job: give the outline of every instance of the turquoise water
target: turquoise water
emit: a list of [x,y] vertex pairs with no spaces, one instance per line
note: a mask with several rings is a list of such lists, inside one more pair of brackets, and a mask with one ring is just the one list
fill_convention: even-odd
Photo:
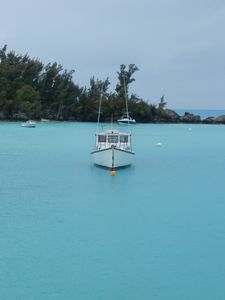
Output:
[[[36,129],[22,128],[19,123],[0,123],[1,148],[0,152],[0,300],[89,300],[105,299],[109,300],[188,299],[220,300],[225,299],[225,220],[224,216],[225,206],[225,126],[191,125],[177,125],[137,125],[133,127],[133,143],[136,154],[136,161],[132,167],[117,171],[116,177],[110,177],[108,170],[92,166],[90,154],[94,141],[95,124],[75,123],[60,123],[38,124]],[[162,142],[162,148],[155,147],[156,142]]]
[[225,110],[214,110],[198,109],[175,109],[175,110],[179,115],[183,116],[185,112],[189,112],[194,114],[196,115],[200,115],[201,119],[204,119],[208,117],[216,117],[221,115],[225,115]]

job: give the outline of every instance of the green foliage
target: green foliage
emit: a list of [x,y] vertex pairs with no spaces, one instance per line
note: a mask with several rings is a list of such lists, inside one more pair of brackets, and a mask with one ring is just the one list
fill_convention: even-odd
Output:
[[19,89],[17,91],[16,99],[15,103],[15,107],[16,111],[21,112],[28,116],[30,118],[36,118],[41,116],[41,112],[42,104],[41,106],[40,96],[39,92],[35,90],[32,86],[28,85],[24,85]]
[[167,104],[164,100],[164,94],[160,99],[160,101],[158,107],[159,110],[163,110],[166,106]]
[[120,64],[120,70],[121,71],[117,72],[119,82],[116,87],[116,92],[117,92],[119,97],[124,97],[126,91],[127,94],[128,92],[129,84],[136,80],[132,77],[135,72],[139,70],[137,66],[134,64],[129,64],[128,69],[127,71],[126,69],[126,65],[122,64],[121,66]]
[[57,120],[67,120],[96,121],[97,117],[100,97],[102,97],[101,121],[110,121],[112,116],[114,119],[119,117],[125,112],[125,92],[127,93],[129,110],[131,114],[137,121],[146,122],[152,122],[157,115],[162,115],[166,104],[163,95],[157,109],[155,105],[149,104],[132,93],[129,97],[129,86],[136,79],[132,76],[139,68],[134,64],[127,65],[121,64],[118,74],[118,83],[114,92],[109,92],[110,83],[108,78],[101,80],[91,77],[89,87],[81,87],[73,81],[74,70],[68,71],[63,69],[61,65],[57,63],[50,63],[44,66],[38,59],[29,58],[28,54],[23,55],[17,54],[13,51],[7,52],[7,45],[0,49],[0,111],[5,115],[7,119],[15,119],[15,116],[24,115],[28,118],[35,118],[33,119],[45,118]]

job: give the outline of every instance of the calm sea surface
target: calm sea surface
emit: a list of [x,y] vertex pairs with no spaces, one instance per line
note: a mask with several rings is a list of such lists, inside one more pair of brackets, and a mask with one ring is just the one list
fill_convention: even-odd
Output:
[[[20,123],[1,122],[0,128],[0,300],[146,300],[152,299],[169,300],[213,300],[225,299],[225,169],[225,126],[195,125],[137,125],[133,127],[133,143],[136,154],[135,164],[131,167],[117,171],[116,177],[111,177],[109,171],[92,165],[90,155],[94,142],[95,124],[81,123],[56,123],[40,124],[34,129],[20,127]],[[158,142],[162,143],[162,148],[154,147]]]

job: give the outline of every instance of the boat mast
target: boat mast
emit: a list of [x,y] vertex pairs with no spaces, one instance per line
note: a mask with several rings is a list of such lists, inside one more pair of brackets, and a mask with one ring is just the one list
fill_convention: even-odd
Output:
[[126,109],[126,113],[128,121],[128,128],[130,132],[130,125],[129,127],[130,123],[129,115],[128,106],[128,100],[127,91],[125,79],[125,75],[123,75],[124,83],[124,87],[125,97]]
[[98,113],[97,124],[96,133],[98,133],[99,128],[99,124],[101,111],[101,107],[103,94],[103,88],[102,86],[100,93],[100,98],[99,109]]

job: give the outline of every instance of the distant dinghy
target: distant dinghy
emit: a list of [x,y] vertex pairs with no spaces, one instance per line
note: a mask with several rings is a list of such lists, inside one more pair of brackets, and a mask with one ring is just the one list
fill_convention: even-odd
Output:
[[22,123],[21,125],[22,127],[31,128],[35,128],[36,126],[36,122],[31,120],[29,120],[27,121]]

